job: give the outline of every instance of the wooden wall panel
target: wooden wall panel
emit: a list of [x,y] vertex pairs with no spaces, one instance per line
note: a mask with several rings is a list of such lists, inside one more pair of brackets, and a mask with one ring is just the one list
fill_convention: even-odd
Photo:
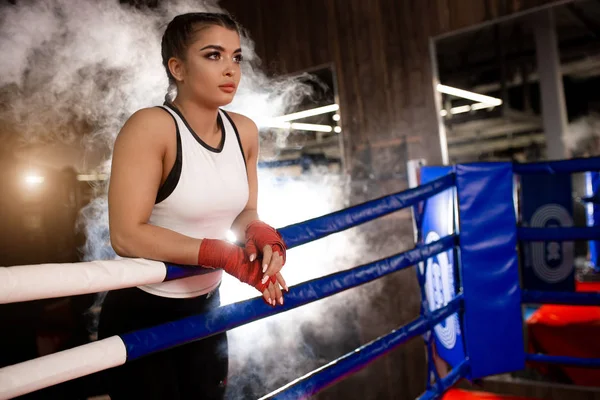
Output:
[[441,162],[441,155],[437,135],[429,50],[429,37],[463,28],[529,8],[551,3],[547,0],[373,0],[306,0],[300,1],[256,0],[252,1],[222,0],[221,5],[234,14],[249,31],[266,68],[273,73],[293,73],[331,62],[336,66],[345,139],[346,164],[352,176],[375,175],[364,149],[393,139],[411,137],[414,143],[409,146],[409,157],[425,157],[432,163]]

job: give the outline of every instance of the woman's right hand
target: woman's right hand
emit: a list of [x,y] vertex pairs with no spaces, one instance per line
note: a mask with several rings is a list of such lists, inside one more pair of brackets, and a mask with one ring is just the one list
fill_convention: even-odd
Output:
[[221,269],[243,282],[255,287],[262,294],[265,301],[272,306],[279,304],[283,304],[283,298],[278,281],[283,281],[282,276],[276,276],[271,278],[263,284],[262,280],[263,276],[261,267],[262,259],[258,258],[251,262],[242,248],[226,241],[214,239],[202,239],[198,253],[198,265],[210,268]]

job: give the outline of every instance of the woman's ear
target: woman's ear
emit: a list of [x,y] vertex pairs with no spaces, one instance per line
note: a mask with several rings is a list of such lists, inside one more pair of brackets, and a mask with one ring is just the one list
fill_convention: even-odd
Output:
[[171,57],[168,61],[168,67],[171,74],[175,80],[179,82],[183,80],[184,70],[184,66],[183,62],[179,59],[175,57]]

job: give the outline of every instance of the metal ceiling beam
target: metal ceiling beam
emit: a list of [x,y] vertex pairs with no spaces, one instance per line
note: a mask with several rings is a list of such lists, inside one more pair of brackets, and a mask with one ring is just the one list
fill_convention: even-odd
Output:
[[493,140],[487,140],[481,143],[474,142],[470,144],[458,145],[449,145],[449,154],[451,158],[462,158],[470,156],[476,156],[485,153],[512,149],[526,147],[532,144],[545,144],[545,138],[543,133],[514,138],[504,138]]
[[[563,76],[567,76],[576,75],[582,73],[587,73],[591,70],[595,70],[594,75],[590,75],[593,76],[600,75],[600,56],[593,56],[595,57],[590,57],[583,60],[561,65],[561,72]],[[500,83],[491,83],[476,86],[470,89],[473,91],[479,93],[487,93],[500,90]],[[524,82],[520,75],[507,82],[509,88],[510,87],[521,86]],[[539,81],[539,76],[537,71],[527,75],[526,82],[530,83]]]
[[542,127],[540,122],[523,122],[519,123],[507,123],[485,129],[478,131],[463,131],[456,135],[449,136],[448,141],[449,145],[454,144],[459,144],[469,140],[474,140],[490,138],[497,136],[526,132],[531,132],[540,131]]
[[574,17],[584,28],[589,34],[597,39],[600,38],[600,26],[597,24],[582,11],[579,7],[574,4],[568,4],[566,7],[569,11]]
[[[465,82],[472,78],[473,74],[477,74],[492,70],[498,70],[498,66],[496,56],[491,54],[488,60],[461,66],[461,70],[457,70],[455,66],[444,69],[441,64],[439,74],[446,84],[460,86],[458,82]],[[570,40],[561,43],[561,58],[564,60],[563,65],[569,64],[569,60],[576,58],[583,58],[587,59],[589,54],[596,54],[598,50],[598,43],[596,39],[589,38],[588,40]],[[528,51],[524,51],[507,55],[506,60],[510,65],[518,65],[524,63],[535,63],[536,55],[535,50],[533,49]],[[438,48],[444,45],[437,43]]]

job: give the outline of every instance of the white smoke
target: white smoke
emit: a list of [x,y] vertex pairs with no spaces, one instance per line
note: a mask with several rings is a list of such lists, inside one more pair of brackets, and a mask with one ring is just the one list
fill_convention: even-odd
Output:
[[[21,133],[28,135],[26,139],[49,141],[59,138],[65,141],[72,141],[85,135],[89,144],[94,148],[101,144],[111,146],[118,131],[127,117],[140,108],[161,104],[168,87],[167,78],[160,59],[160,38],[168,22],[177,14],[192,11],[220,11],[216,4],[178,1],[169,3],[163,9],[138,9],[115,2],[78,1],[76,5],[66,0],[19,2],[18,6],[5,5],[1,10],[0,33],[0,49],[7,57],[0,58],[0,87],[10,88],[9,108],[2,115],[19,126]],[[243,76],[236,99],[228,108],[258,119],[280,115],[309,93],[308,86],[300,82],[306,77],[292,77],[284,79],[268,78],[256,65],[260,63],[251,40],[243,38],[243,51],[248,62],[244,65]]]
[[160,41],[157,17],[149,18],[147,13],[119,6],[117,2],[101,2],[81,1],[74,7],[72,2],[57,0],[53,1],[21,3],[17,6],[5,6],[2,10],[3,19],[0,37],[0,50],[15,57],[3,57],[0,65],[6,73],[0,79],[0,85],[11,85],[12,89],[8,114],[28,141],[50,142],[58,139],[70,143],[77,139],[86,138],[92,147],[111,146],[125,117],[140,108],[153,105],[160,100],[165,90],[165,78],[158,58]]
[[[101,154],[109,161],[114,139],[126,119],[138,109],[161,104],[168,88],[168,82],[161,62],[160,40],[167,23],[177,14],[193,11],[222,11],[215,2],[179,1],[167,3],[159,9],[135,8],[115,1],[99,2],[84,0],[74,3],[67,0],[22,1],[15,5],[5,5],[0,8],[0,51],[9,56],[0,58],[0,94],[3,98],[4,107],[0,108],[0,120],[6,121],[25,143],[53,143],[59,141],[83,150],[76,168],[109,173],[108,164],[90,165],[89,160],[98,159],[97,154]],[[283,114],[309,93],[306,77],[269,78],[257,67],[260,63],[250,38],[243,38],[243,51],[247,61],[244,65],[242,81],[234,103],[226,107],[259,120]],[[94,249],[105,246],[106,238],[93,235],[106,232],[97,224],[106,220],[106,200],[98,200],[91,203],[81,216],[95,216],[84,224],[88,239],[87,251]]]
[[600,116],[596,113],[591,113],[572,122],[568,125],[567,130],[563,136],[563,140],[570,157],[584,157],[600,155]]

